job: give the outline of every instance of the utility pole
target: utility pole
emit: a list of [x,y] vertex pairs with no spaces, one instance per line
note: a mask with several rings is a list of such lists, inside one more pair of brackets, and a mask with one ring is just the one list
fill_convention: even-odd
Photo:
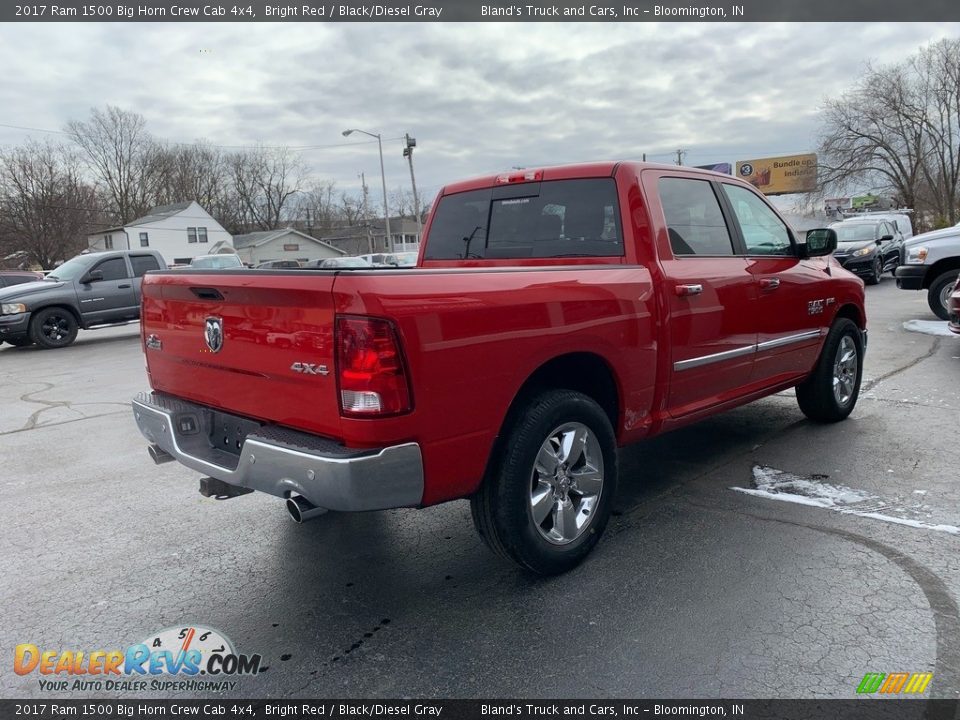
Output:
[[417,238],[419,243],[422,232],[421,217],[419,200],[415,180],[413,161],[413,150],[416,146],[416,139],[411,137],[407,132],[405,135],[405,146],[402,155],[408,159],[413,193],[414,207],[418,231]]
[[678,149],[676,152],[677,157],[676,161],[676,165],[681,166],[683,163],[683,158],[688,152],[684,149]]
[[366,228],[367,240],[367,252],[372,254],[374,251],[372,235],[369,221],[368,220],[368,196],[369,192],[368,187],[365,182],[365,175],[362,171],[359,175],[362,185],[362,192],[361,225]]

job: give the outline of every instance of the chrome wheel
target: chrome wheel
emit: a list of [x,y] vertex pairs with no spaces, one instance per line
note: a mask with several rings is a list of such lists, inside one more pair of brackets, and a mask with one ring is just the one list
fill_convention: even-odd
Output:
[[840,406],[846,406],[852,399],[857,379],[858,365],[857,349],[853,338],[849,335],[844,335],[840,341],[834,361],[833,384],[834,397]]
[[949,313],[949,299],[956,287],[956,283],[948,283],[941,290],[939,298],[941,304]]
[[603,458],[599,440],[589,427],[581,423],[571,422],[562,425],[551,432],[541,446],[533,469],[529,502],[532,519],[540,535],[553,544],[567,544],[577,539],[588,527],[603,490],[604,469]]

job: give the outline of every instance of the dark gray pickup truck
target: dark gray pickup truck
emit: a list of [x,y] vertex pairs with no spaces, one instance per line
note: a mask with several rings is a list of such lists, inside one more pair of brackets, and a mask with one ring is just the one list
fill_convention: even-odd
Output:
[[112,251],[81,254],[66,262],[48,274],[44,279],[0,289],[0,340],[16,346],[35,344],[44,348],[66,347],[74,341],[79,330],[121,323],[139,318],[141,277],[148,271],[167,268],[159,252],[149,250]]

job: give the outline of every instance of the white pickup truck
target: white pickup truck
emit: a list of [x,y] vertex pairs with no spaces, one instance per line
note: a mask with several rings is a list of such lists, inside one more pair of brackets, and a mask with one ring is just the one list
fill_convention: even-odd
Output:
[[960,272],[960,225],[913,236],[904,243],[899,267],[895,271],[897,286],[902,289],[913,290],[927,290],[927,298],[930,309],[942,320],[949,320],[948,302]]

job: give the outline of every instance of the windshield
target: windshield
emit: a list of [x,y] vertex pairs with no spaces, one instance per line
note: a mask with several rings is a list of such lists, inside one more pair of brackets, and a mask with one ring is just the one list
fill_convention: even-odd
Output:
[[875,240],[876,235],[876,225],[867,223],[845,224],[846,223],[833,226],[838,236],[838,242],[863,242]]
[[85,256],[78,256],[62,264],[46,276],[47,279],[56,280],[72,280],[81,276],[89,267],[91,263],[89,258]]

